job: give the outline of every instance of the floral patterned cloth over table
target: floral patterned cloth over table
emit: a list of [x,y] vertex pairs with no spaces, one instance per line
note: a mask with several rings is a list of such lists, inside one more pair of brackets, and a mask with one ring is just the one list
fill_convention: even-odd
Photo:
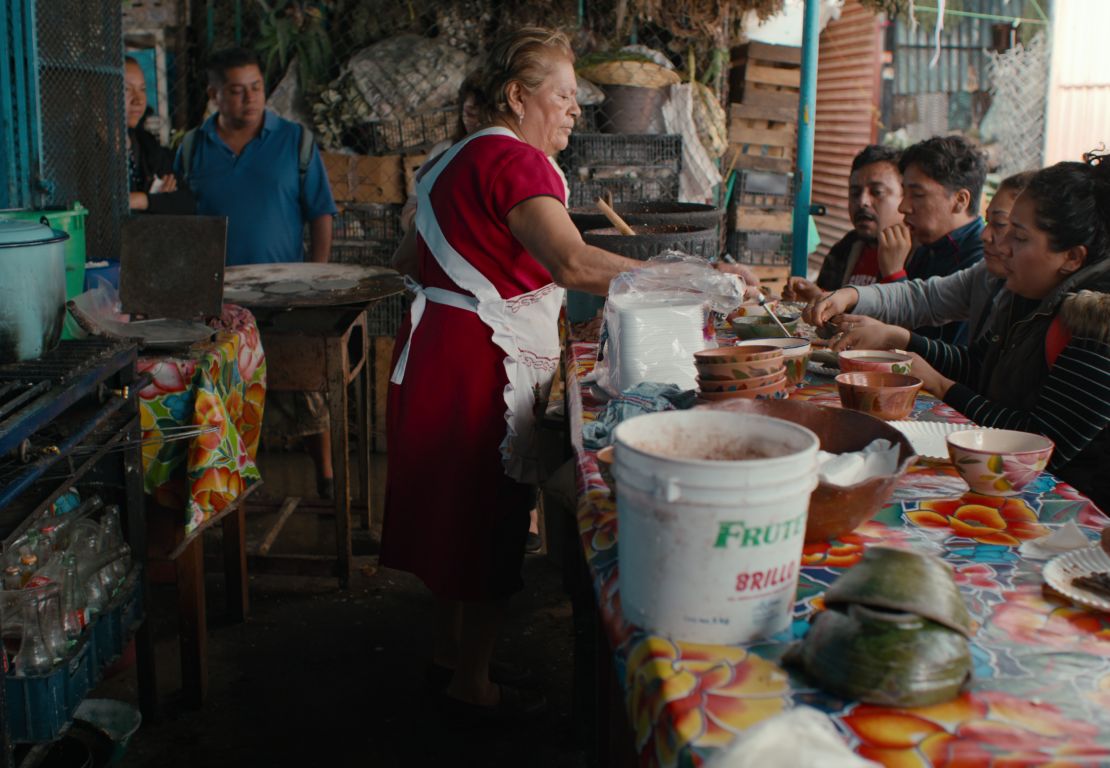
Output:
[[[212,322],[217,331],[214,341],[195,344],[185,356],[142,356],[138,362],[138,373],[149,372],[153,381],[140,392],[140,411],[143,441],[144,489],[161,505],[182,510],[186,536],[225,508],[261,477],[255,462],[261,430],[266,386],[266,363],[255,319],[247,309],[225,303],[221,318]],[[207,429],[190,439],[170,439],[184,427]]]
[[[1094,541],[1107,519],[1091,502],[1047,473],[1020,495],[1006,498],[972,495],[949,463],[922,459],[900,482],[892,499],[874,519],[839,540],[805,545],[792,629],[768,642],[741,647],[697,645],[650,635],[623,620],[618,589],[617,514],[593,453],[582,448],[581,427],[602,409],[580,382],[593,367],[597,344],[573,341],[570,346],[567,391],[577,467],[579,535],[593,580],[598,607],[623,685],[637,752],[642,766],[698,766],[745,729],[793,705],[806,704],[828,712],[847,741],[859,754],[886,766],[1035,766],[1110,765],[1110,616],[1085,610],[1042,593],[1041,562],[1022,558],[1018,545],[1073,521]],[[945,704],[913,709],[893,709],[840,699],[817,690],[810,681],[778,664],[787,645],[807,631],[810,619],[823,608],[822,593],[844,570],[859,561],[866,546],[877,544],[902,546],[936,554],[951,565],[974,622],[973,680],[965,694]],[[839,407],[834,387],[827,379],[811,380],[793,397]],[[938,400],[921,394],[913,418],[965,420]]]

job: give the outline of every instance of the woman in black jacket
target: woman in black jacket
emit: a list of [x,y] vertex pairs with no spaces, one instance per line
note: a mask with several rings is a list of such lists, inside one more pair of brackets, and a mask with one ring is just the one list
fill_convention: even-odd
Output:
[[194,214],[195,203],[192,193],[186,188],[178,188],[173,172],[174,151],[160,145],[156,137],[141,127],[149,111],[147,104],[145,78],[137,59],[125,57],[125,82],[130,210],[164,214]]
[[1038,432],[1054,440],[1056,447],[1049,469],[1090,497],[1102,510],[1110,510],[1110,163],[1090,155],[1087,163],[1063,162],[1037,172],[1014,204],[1000,251],[1007,275],[1005,291],[996,305],[990,330],[968,349],[913,336],[907,350],[920,354],[913,362],[913,373],[924,381],[926,388],[982,426]]

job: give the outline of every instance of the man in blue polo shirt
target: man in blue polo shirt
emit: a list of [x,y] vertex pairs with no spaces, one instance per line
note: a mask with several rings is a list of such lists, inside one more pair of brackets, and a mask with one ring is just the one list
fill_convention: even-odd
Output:
[[237,48],[214,53],[208,65],[208,93],[218,109],[197,131],[186,163],[180,149],[175,162],[175,174],[186,180],[197,201],[197,214],[228,217],[227,265],[304,262],[303,232],[306,221],[309,226],[309,262],[327,262],[330,253],[333,217],[337,211],[322,161],[314,146],[302,174],[301,145],[303,127],[266,110],[265,84],[257,56],[247,49]]
[[[309,228],[309,262],[328,262],[330,254],[333,218],[337,211],[320,155],[300,125],[286,120],[267,110],[264,80],[257,55],[247,49],[237,48],[214,53],[208,64],[208,95],[218,109],[179,149],[174,166],[176,177],[184,179],[195,196],[197,214],[228,217],[226,264],[233,265],[304,262],[303,232],[306,221]],[[318,393],[272,393],[267,399],[262,433],[279,440],[302,436],[316,466],[318,494],[331,499],[334,487],[327,414],[323,396]]]

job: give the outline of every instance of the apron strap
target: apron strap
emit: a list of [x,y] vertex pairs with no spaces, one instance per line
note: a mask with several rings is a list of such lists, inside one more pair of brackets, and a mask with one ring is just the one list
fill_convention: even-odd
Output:
[[413,336],[421,320],[428,301],[478,313],[478,298],[435,287],[424,287],[410,277],[404,276],[405,287],[416,295],[410,307],[410,331],[390,378],[391,383],[402,384]]

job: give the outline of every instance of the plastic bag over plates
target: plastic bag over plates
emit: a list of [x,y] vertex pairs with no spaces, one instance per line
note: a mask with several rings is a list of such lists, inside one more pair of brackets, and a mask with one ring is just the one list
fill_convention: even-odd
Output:
[[604,313],[604,324],[595,376],[597,382],[606,392],[615,395],[645,381],[674,384],[684,389],[695,388],[693,353],[713,345],[709,312],[729,313],[743,302],[745,284],[737,275],[716,271],[706,260],[675,251],[666,251],[646,262],[644,267],[620,274],[611,281]]

